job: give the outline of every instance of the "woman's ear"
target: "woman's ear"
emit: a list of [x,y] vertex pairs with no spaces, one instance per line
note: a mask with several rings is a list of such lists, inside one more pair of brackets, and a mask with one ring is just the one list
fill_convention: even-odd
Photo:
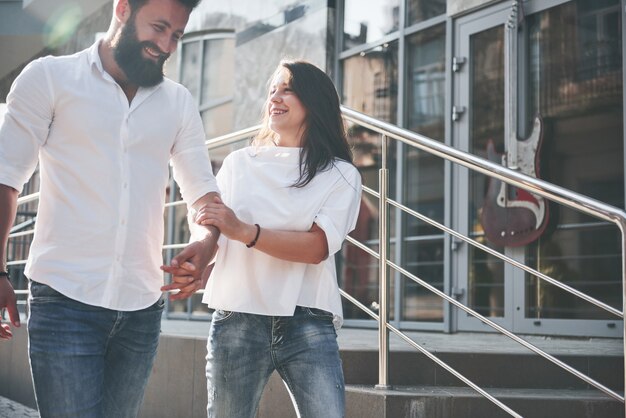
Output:
[[127,0],[117,0],[115,7],[115,15],[118,21],[125,24],[131,15],[131,11],[130,6]]

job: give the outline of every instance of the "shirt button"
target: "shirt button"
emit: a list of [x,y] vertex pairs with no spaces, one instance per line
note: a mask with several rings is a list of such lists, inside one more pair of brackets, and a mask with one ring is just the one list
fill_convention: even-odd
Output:
[[120,225],[125,225],[125,223],[126,223],[124,219],[122,219],[120,223],[122,224]]
[[123,185],[123,188],[126,189],[128,188],[128,183],[125,182]]

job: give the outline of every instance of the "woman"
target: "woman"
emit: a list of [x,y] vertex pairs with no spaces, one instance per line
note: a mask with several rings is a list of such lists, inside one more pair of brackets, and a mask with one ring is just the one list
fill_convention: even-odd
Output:
[[222,197],[198,212],[195,222],[218,227],[222,234],[214,268],[209,279],[203,301],[214,309],[208,342],[207,368],[208,396],[208,416],[222,418],[254,418],[266,382],[274,370],[278,371],[290,392],[299,417],[342,417],[344,413],[344,382],[335,331],[342,323],[342,310],[333,255],[339,250],[346,235],[355,227],[361,194],[361,177],[352,163],[351,152],[346,138],[335,88],[326,74],[310,63],[299,61],[282,61],[270,81],[269,95],[266,103],[263,127],[251,146],[234,152],[225,159],[217,178]]

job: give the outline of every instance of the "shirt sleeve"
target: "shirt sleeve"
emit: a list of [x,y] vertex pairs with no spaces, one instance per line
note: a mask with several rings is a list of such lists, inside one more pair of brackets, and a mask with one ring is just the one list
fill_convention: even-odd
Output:
[[341,249],[342,244],[346,237],[355,227],[360,205],[362,189],[361,177],[358,171],[354,166],[346,164],[336,168],[341,178],[336,181],[321,208],[314,221],[325,233],[328,242],[329,256],[333,255]]
[[39,150],[47,140],[53,117],[53,96],[48,77],[43,60],[37,60],[30,63],[15,80],[7,97],[7,111],[4,117],[4,122],[0,121],[0,183],[12,187],[21,192],[24,185],[32,175],[37,165]]
[[205,143],[205,135],[201,118],[190,93],[186,89],[184,93],[182,110],[183,114],[183,121],[172,150],[171,162],[173,169],[173,176],[180,188],[183,199],[190,206],[204,195],[211,192],[219,192],[216,180],[213,174],[211,163]]

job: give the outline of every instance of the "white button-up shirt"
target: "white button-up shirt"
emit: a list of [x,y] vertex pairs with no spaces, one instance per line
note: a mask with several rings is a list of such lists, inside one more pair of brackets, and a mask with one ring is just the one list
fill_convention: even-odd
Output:
[[190,93],[182,86],[168,79],[153,88],[140,88],[130,104],[122,89],[103,68],[96,43],[90,48],[70,56],[42,58],[30,63],[15,81],[7,100],[8,109],[0,130],[0,182],[21,191],[39,162],[41,179],[39,207],[34,237],[25,271],[27,277],[50,286],[69,297],[85,303],[117,310],[137,310],[151,305],[160,297],[163,275],[159,268],[163,261],[162,248],[164,225],[163,213],[169,174],[168,161],[173,165],[175,179],[187,204],[191,204],[204,195],[217,189],[204,141],[205,137],[200,117]]

